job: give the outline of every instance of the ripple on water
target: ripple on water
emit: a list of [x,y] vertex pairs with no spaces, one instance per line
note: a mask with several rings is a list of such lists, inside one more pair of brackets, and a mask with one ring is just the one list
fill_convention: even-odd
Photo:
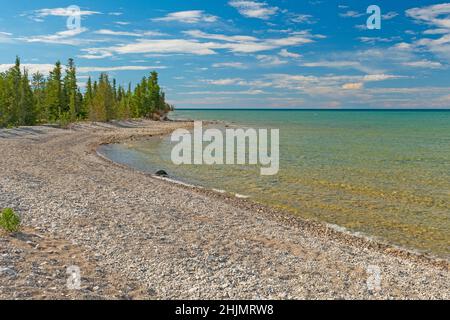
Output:
[[[241,113],[237,114],[217,111],[206,115],[220,120],[239,121],[258,128],[276,127],[281,131],[281,158],[279,175],[272,177],[259,176],[259,168],[242,166],[174,166],[170,160],[171,145],[168,138],[159,138],[134,142],[130,145],[113,145],[102,147],[101,152],[116,161],[150,172],[160,169],[166,170],[172,178],[188,183],[200,185],[218,192],[230,192],[251,197],[255,201],[278,208],[309,219],[316,219],[368,234],[396,244],[445,256],[450,255],[450,145],[447,140],[450,133],[450,112],[437,113],[351,112],[274,112],[269,114]],[[192,112],[184,116],[203,118],[206,114]]]

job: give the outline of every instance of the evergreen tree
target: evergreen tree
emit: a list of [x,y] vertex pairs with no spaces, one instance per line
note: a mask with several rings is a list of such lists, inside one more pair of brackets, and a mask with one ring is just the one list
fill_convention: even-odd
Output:
[[6,74],[4,73],[0,73],[0,128],[6,126],[7,126],[7,113],[6,106],[7,102],[6,87]]
[[81,118],[86,119],[89,117],[90,111],[92,108],[92,104],[94,95],[92,82],[91,77],[89,77],[86,85],[86,89],[83,101],[83,112],[82,110],[83,117]]
[[14,66],[8,70],[0,74],[0,127],[14,126],[53,122],[66,123],[70,121],[89,119],[93,121],[109,121],[113,119],[125,119],[142,117],[151,118],[158,118],[174,108],[165,102],[165,95],[158,84],[158,73],[152,72],[149,77],[143,77],[139,84],[132,91],[131,82],[126,90],[123,86],[118,86],[115,78],[110,82],[107,74],[101,74],[98,81],[92,82],[90,76],[83,94],[77,84],[76,66],[73,59],[69,59],[63,78],[61,64],[59,60],[46,79],[41,73],[36,72],[30,80],[27,70],[21,71],[20,60],[17,56]]
[[45,103],[49,117],[49,121],[57,121],[63,113],[64,109],[64,101],[63,94],[62,81],[61,77],[62,73],[61,63],[59,61],[55,64],[55,68],[50,73],[48,78],[46,90],[45,95]]
[[63,107],[63,112],[68,112],[72,121],[74,121],[80,116],[81,106],[79,105],[76,72],[75,64],[73,59],[69,59],[66,69],[66,74],[64,78],[63,97],[62,101],[64,106]]
[[113,94],[113,90],[107,74],[102,73],[99,79],[98,85],[94,84],[94,88],[95,88],[91,111],[90,114],[90,120],[95,121],[108,121],[114,119],[114,113],[113,106],[114,108]]
[[19,90],[20,90],[20,94],[18,114],[18,125],[23,125],[30,126],[35,124],[36,120],[36,115],[34,101],[33,92],[31,88],[28,76],[28,72],[25,70],[23,74],[22,79]]
[[44,76],[40,72],[36,72],[32,77],[32,87],[35,104],[36,120],[40,123],[44,123],[48,121],[48,114],[47,114],[44,102],[45,102],[45,90],[46,84]]
[[6,87],[6,121],[8,125],[15,126],[19,125],[19,105],[21,96],[20,94],[20,90],[22,79],[19,57],[16,57],[15,65],[9,70],[7,74]]

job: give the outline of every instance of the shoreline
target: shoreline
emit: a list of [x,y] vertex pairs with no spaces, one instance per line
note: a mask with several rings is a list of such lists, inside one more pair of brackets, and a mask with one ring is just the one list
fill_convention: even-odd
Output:
[[[117,299],[238,298],[338,299],[343,298],[448,298],[449,262],[344,233],[329,225],[303,219],[259,205],[247,199],[241,199],[209,190],[177,184],[105,159],[96,153],[99,145],[164,134],[180,126],[190,126],[188,122],[171,122],[133,121],[127,124],[76,124],[70,130],[50,129],[37,137],[21,136],[13,138],[0,138],[0,150],[9,161],[1,160],[6,169],[0,176],[0,200],[2,205],[15,207],[23,217],[25,230],[32,242],[47,240],[51,242],[68,241],[86,258],[86,268],[94,273],[80,292],[50,291],[53,286],[64,286],[66,278],[65,271],[60,265],[57,281],[51,278],[47,287],[33,289],[40,293],[30,297],[83,298],[96,297]],[[30,264],[30,255],[15,254],[16,247],[12,246],[10,251],[1,249],[0,255],[12,261],[11,268],[18,276],[0,279],[0,299],[5,299],[11,291],[21,298],[32,290],[21,282],[29,276],[20,270]],[[383,272],[383,285],[380,292],[369,292],[366,285],[368,265],[379,265]],[[0,241],[5,242],[7,248],[18,241],[15,236],[0,235]],[[25,151],[30,154],[24,160],[16,155]],[[14,265],[15,255],[19,256],[24,262]],[[37,256],[42,255],[38,248],[32,248]],[[50,250],[57,255],[66,250]],[[15,163],[24,165],[14,167]]]
[[[270,215],[284,217],[281,219],[292,223],[309,224],[312,228],[316,228],[320,234],[327,234],[331,230],[344,238],[351,237],[345,241],[362,244],[366,247],[370,247],[381,251],[386,250],[394,255],[399,255],[404,257],[408,257],[414,260],[419,260],[446,268],[450,268],[450,256],[445,257],[433,254],[432,252],[419,250],[414,248],[405,247],[391,243],[366,233],[351,230],[339,225],[318,220],[307,219],[257,202],[252,200],[251,196],[244,195],[227,190],[212,189],[180,180],[170,177],[162,177],[115,161],[100,153],[98,149],[103,145],[114,144],[122,144],[131,139],[127,139],[103,143],[99,143],[93,151],[99,157],[104,160],[122,168],[138,172],[156,179],[164,181],[213,196],[232,201],[236,199],[236,204],[242,205],[244,201],[244,207],[258,210],[260,212],[270,213]],[[222,124],[224,126],[233,126],[233,124],[222,120],[208,120],[203,121],[204,125]],[[152,136],[146,136],[134,137],[130,140],[143,140],[159,136],[165,136],[169,133],[163,133]],[[169,120],[181,123],[194,123],[193,119],[185,119],[181,120]]]
[[[116,144],[120,144],[130,139],[118,140],[111,143],[100,143],[95,149],[95,154],[103,160],[121,168],[146,175],[146,176],[198,192],[232,202],[246,209],[250,209],[279,218],[282,223],[294,223],[302,225],[315,230],[318,235],[330,235],[330,231],[334,233],[336,238],[348,244],[357,245],[387,253],[393,256],[400,256],[405,258],[430,264],[445,269],[449,269],[450,265],[450,258],[447,258],[435,255],[430,252],[424,252],[411,248],[399,246],[362,232],[352,231],[339,225],[317,220],[306,219],[302,217],[270,207],[252,200],[251,196],[243,195],[226,190],[212,189],[179,180],[169,177],[161,177],[151,173],[143,171],[115,161],[100,153],[98,149],[101,145]],[[133,137],[132,140],[153,138],[154,136],[144,136],[138,137]],[[165,136],[168,133],[163,133],[155,136]],[[208,122],[213,123],[222,122],[216,120]],[[183,120],[182,122],[191,122],[191,120]]]

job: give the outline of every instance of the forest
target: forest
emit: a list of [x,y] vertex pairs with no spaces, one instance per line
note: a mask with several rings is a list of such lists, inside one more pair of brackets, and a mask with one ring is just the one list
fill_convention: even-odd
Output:
[[98,79],[93,81],[90,76],[83,91],[79,86],[77,80],[76,66],[73,59],[69,59],[65,67],[58,61],[47,77],[39,72],[30,75],[26,69],[21,67],[20,57],[16,57],[15,65],[5,72],[0,73],[0,127],[12,127],[54,123],[65,126],[73,122],[86,120],[90,121],[105,122],[112,120],[121,120],[137,118],[163,119],[174,107],[165,102],[165,95],[158,82],[158,73],[154,71],[133,88],[131,83],[124,87],[116,84],[116,79],[110,80],[107,73],[102,73]]

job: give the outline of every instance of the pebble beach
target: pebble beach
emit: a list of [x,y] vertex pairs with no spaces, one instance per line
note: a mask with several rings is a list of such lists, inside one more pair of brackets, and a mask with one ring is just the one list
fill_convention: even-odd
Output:
[[[125,121],[109,123],[78,123],[67,129],[44,126],[0,130],[0,208],[12,207],[22,218],[22,230],[10,235],[0,230],[0,299],[450,299],[449,261],[412,252],[351,234],[340,228],[298,218],[288,213],[280,212],[232,195],[179,184],[114,163],[97,154],[99,145],[171,133],[176,128],[193,126],[190,122]],[[79,266],[81,277],[81,288],[71,290],[67,285],[69,266]],[[380,271],[379,284],[375,289],[371,284],[374,268]]]

